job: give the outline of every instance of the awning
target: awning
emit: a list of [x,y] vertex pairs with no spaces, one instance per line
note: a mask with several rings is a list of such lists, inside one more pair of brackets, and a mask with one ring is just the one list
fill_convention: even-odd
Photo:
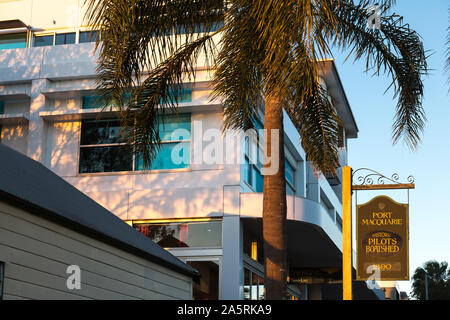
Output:
[[18,19],[14,19],[16,20],[8,20],[0,21],[0,30],[5,29],[25,28],[28,26],[25,23]]

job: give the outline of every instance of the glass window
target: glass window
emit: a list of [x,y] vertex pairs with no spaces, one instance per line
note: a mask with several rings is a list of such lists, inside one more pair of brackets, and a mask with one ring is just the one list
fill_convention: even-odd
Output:
[[[190,166],[190,142],[181,142],[179,143],[163,143],[160,147],[155,159],[153,159],[149,170],[153,170],[174,169],[186,168]],[[145,170],[142,157],[138,156],[136,158],[136,170]]]
[[[223,27],[224,23],[223,21],[216,21],[209,24],[209,32],[213,32],[218,30]],[[199,33],[206,32],[207,28],[205,23],[201,23],[201,24],[194,26],[193,27],[193,33]],[[176,34],[184,34],[188,31],[186,31],[186,27],[183,23],[182,25],[178,25],[175,29]]]
[[286,187],[286,193],[290,195],[294,195],[295,193],[295,170],[293,166],[288,162],[290,161],[285,160],[285,167]]
[[264,300],[265,298],[264,277],[260,276],[258,278],[258,300]]
[[219,300],[219,266],[217,262],[213,261],[187,261],[186,263],[191,266],[195,269],[199,271],[201,275],[200,283],[193,282],[193,300]]
[[4,280],[4,276],[5,270],[4,272],[5,266],[4,262],[0,262],[0,300],[3,300],[3,288]]
[[34,38],[34,42],[33,46],[36,47],[48,46],[52,46],[53,44],[54,35],[53,34],[51,35],[39,36],[35,36]]
[[113,144],[123,142],[120,136],[120,122],[117,120],[85,120],[82,125],[81,138],[81,145],[90,145],[109,144]]
[[98,108],[102,108],[104,104],[102,98],[101,100],[101,96],[95,95],[91,95],[93,96],[84,96],[82,100],[82,109],[89,109]]
[[27,37],[26,33],[19,33],[15,34],[8,34],[0,35],[0,50],[5,49],[9,49],[26,48],[26,43]]
[[244,300],[251,300],[251,287],[250,283],[251,279],[251,273],[249,269],[244,268]]
[[[169,95],[171,102],[175,103],[177,98],[178,99],[178,103],[192,102],[192,89],[184,88],[183,88],[179,90],[173,89],[169,90]],[[160,100],[160,104],[161,103],[164,101]]]
[[191,127],[190,114],[183,114],[181,115],[175,115],[167,116],[164,122],[159,124],[159,134],[162,143],[156,157],[152,162],[150,169],[144,166],[142,157],[138,155],[136,158],[135,169],[138,170],[142,170],[175,169],[186,168],[190,166],[190,151]]
[[256,273],[244,267],[244,300],[264,300],[265,298],[264,279],[262,274]]
[[95,42],[97,38],[97,31],[81,31],[79,34],[79,43]]
[[55,45],[74,44],[76,35],[74,31],[73,33],[66,33],[56,34],[55,39]]
[[[0,114],[3,114],[4,112],[4,102],[2,101],[0,101]],[[2,139],[2,126],[0,123],[0,143]]]
[[108,146],[104,147],[98,147],[80,148],[80,173],[112,172],[128,171],[132,171],[132,150],[127,146]]
[[[258,193],[263,192],[263,178],[262,171],[263,165],[260,159],[261,153],[257,143],[253,142],[253,140],[246,136],[245,140],[244,171],[244,178],[247,183]],[[250,159],[256,159],[251,161]],[[252,140],[252,142],[249,141]]]
[[[79,173],[84,173],[125,171],[142,170],[173,169],[186,168],[190,166],[190,141],[191,137],[190,124],[190,114],[183,114],[181,115],[167,116],[166,120],[159,127],[159,131],[162,142],[160,148],[152,162],[150,168],[144,167],[142,157],[138,155],[133,156],[132,148],[126,144],[126,142],[120,134],[121,128],[119,120],[112,119],[106,120],[86,120],[82,121],[80,148]],[[92,102],[91,97],[85,97],[84,102],[88,107]]]
[[220,247],[222,243],[222,220],[212,220],[210,221],[177,222],[161,223],[143,223],[133,224],[134,228],[139,231],[162,247],[168,248],[173,247]]
[[251,300],[258,300],[259,295],[258,290],[258,275],[254,273],[252,273],[252,285],[251,296]]
[[123,143],[120,133],[120,123],[116,120],[86,120],[82,122],[80,150],[79,169],[79,173],[109,172],[128,171],[132,171],[132,152],[131,147]]

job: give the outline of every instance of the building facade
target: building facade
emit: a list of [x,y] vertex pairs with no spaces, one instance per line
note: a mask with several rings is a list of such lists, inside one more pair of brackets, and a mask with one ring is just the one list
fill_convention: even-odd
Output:
[[[239,139],[231,148],[236,152],[230,153],[230,145],[213,143],[226,140],[217,134],[223,125],[223,106],[219,99],[211,101],[210,71],[200,65],[197,69],[196,83],[185,83],[180,97],[179,116],[167,117],[165,126],[161,128],[163,144],[151,168],[145,168],[141,160],[121,142],[117,111],[113,107],[102,111],[96,98],[94,81],[97,56],[94,47],[95,33],[83,24],[83,0],[61,0],[57,2],[46,0],[24,1],[0,2],[0,122],[2,143],[40,162],[71,184],[201,273],[201,283],[194,286],[194,299],[264,299],[262,235],[262,186],[261,163],[253,160],[259,149],[250,139]],[[315,175],[300,144],[300,136],[286,113],[284,117],[287,191],[289,292],[292,299],[319,299],[330,296],[329,286],[339,282],[342,246],[342,215],[340,170],[337,178]],[[356,138],[358,130],[333,60],[323,60],[321,71],[321,79],[342,122],[340,148],[340,160],[343,167],[347,162],[347,140]],[[175,161],[171,155],[175,151],[183,161]],[[264,123],[262,106],[258,126]],[[219,161],[232,154],[230,161]]]

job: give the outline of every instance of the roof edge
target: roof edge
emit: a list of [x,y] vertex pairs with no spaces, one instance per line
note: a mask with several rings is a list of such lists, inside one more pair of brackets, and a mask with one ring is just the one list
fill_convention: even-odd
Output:
[[192,271],[178,266],[138,248],[120,240],[109,236],[103,233],[72,220],[64,217],[52,211],[15,196],[0,189],[0,201],[16,206],[40,217],[51,221],[67,228],[72,229],[85,235],[123,250],[134,254],[151,262],[158,264],[185,275],[191,277],[194,281],[198,281],[200,277],[200,273],[194,269]]

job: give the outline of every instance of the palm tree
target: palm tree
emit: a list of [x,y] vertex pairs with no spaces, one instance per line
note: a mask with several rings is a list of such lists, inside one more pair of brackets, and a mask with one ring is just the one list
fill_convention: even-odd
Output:
[[267,131],[266,148],[270,150],[273,143],[279,144],[279,169],[277,174],[264,176],[263,229],[265,260],[266,299],[283,299],[286,294],[286,195],[284,171],[284,147],[283,134],[273,141],[270,132],[277,130],[283,132],[283,109],[287,113],[300,133],[302,145],[315,170],[327,174],[335,174],[339,164],[337,145],[339,120],[334,108],[320,84],[318,75],[320,59],[330,56],[332,49],[348,50],[356,60],[365,59],[367,69],[378,75],[382,72],[391,76],[394,95],[398,100],[393,129],[394,144],[401,138],[412,148],[417,147],[425,119],[422,103],[423,89],[422,77],[427,71],[425,51],[419,35],[405,24],[400,16],[388,13],[395,0],[377,0],[382,13],[379,28],[369,28],[367,24],[374,0],[182,0],[89,0],[87,20],[98,31],[99,61],[97,72],[97,88],[103,97],[118,101],[125,135],[137,154],[143,155],[144,164],[150,164],[159,148],[159,123],[165,119],[157,115],[177,112],[178,99],[175,93],[183,88],[183,82],[195,81],[196,64],[201,56],[215,72],[213,76],[214,97],[221,97],[224,107],[224,129],[245,129],[254,128],[258,105],[264,100],[264,127]]

